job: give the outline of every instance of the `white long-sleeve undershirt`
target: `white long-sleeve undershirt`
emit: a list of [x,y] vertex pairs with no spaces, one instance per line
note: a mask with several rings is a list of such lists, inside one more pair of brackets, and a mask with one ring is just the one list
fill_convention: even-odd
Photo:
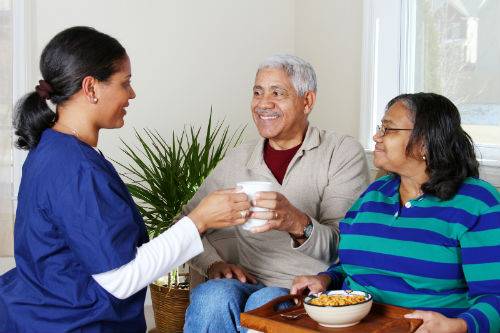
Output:
[[95,281],[104,289],[117,298],[124,299],[129,297],[145,287],[150,283],[162,276],[174,268],[182,264],[203,251],[203,245],[197,228],[190,218],[184,217],[167,230],[157,237],[137,248],[137,253],[135,258],[128,263],[118,268],[105,272],[92,275]]

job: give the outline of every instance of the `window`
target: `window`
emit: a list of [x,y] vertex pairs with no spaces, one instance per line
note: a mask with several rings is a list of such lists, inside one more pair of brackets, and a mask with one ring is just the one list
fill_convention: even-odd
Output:
[[28,52],[26,33],[29,20],[25,20],[27,12],[26,0],[0,0],[0,256],[11,256],[13,252],[13,229],[15,212],[17,201],[17,195],[21,174],[21,169],[26,153],[13,148],[14,135],[12,125],[13,102],[23,95],[27,91],[26,86],[28,69],[26,60]]
[[462,119],[462,126],[472,137],[476,145],[481,165],[481,176],[500,187],[500,34],[496,33],[500,28],[500,2],[496,0],[383,0],[364,0],[363,88],[362,93],[361,132],[365,134],[360,138],[367,149],[373,149],[372,137],[375,126],[383,116],[385,104],[393,97],[401,93],[422,91],[439,93],[451,99],[458,106]]
[[413,91],[433,91],[444,95],[451,99],[460,110],[463,128],[469,133],[478,147],[483,160],[499,161],[500,154],[493,154],[500,149],[500,35],[496,32],[500,31],[500,2],[496,0],[470,1],[450,1],[427,0],[416,2],[410,9],[410,15],[415,17],[415,29],[407,37],[407,42],[414,50],[414,61],[409,69],[412,74],[408,78],[409,86],[413,86]]
[[13,211],[13,172],[12,127],[11,128],[12,119],[12,19],[11,0],[0,0],[0,82],[1,86],[0,93],[0,256],[11,254],[12,243]]

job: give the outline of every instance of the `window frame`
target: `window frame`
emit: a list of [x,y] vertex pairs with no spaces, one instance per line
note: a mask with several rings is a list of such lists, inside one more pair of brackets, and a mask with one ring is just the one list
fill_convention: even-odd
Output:
[[[12,104],[14,108],[16,102],[28,91],[28,82],[31,82],[33,61],[33,36],[35,36],[33,29],[32,0],[12,0],[13,20],[13,71]],[[27,156],[27,151],[18,149],[13,146],[12,155],[13,153],[13,198],[14,214],[17,207],[17,199],[22,173],[22,166]],[[12,141],[14,144],[15,136],[14,129],[12,129]]]
[[[360,141],[365,148],[371,169],[375,169],[372,163],[372,153],[374,145],[372,139],[375,131],[375,127],[383,116],[385,104],[392,98],[403,92],[411,92],[415,89],[413,81],[413,70],[415,62],[416,16],[416,1],[410,0],[363,0],[363,37],[362,60],[361,97],[360,124]],[[475,144],[480,152],[479,160],[481,177],[490,182],[498,188],[500,187],[500,147],[480,144]],[[384,73],[383,77],[378,73]]]
[[[13,111],[16,101],[26,93],[31,72],[28,64],[32,64],[30,57],[32,56],[31,48],[32,34],[32,0],[11,0],[12,37],[12,102],[11,106]],[[0,225],[2,232],[8,232],[7,242],[0,244],[0,257],[2,260],[1,265],[3,270],[12,266],[8,258],[13,256],[13,234],[12,232],[16,214],[18,192],[22,171],[22,165],[27,155],[27,151],[22,151],[14,147],[15,132],[12,127],[11,136],[13,145],[11,148],[11,174],[10,172],[12,221]]]

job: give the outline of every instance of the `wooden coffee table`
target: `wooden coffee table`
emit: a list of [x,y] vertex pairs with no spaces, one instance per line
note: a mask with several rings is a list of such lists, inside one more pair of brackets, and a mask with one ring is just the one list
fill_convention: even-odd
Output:
[[[423,322],[418,319],[407,319],[402,316],[413,311],[405,308],[382,304],[378,303],[374,303],[370,312],[359,324],[345,328],[328,328],[320,325],[306,314],[302,315],[295,319],[288,319],[282,316],[298,315],[305,312],[303,305],[303,296],[287,295],[278,298],[254,310],[241,314],[240,319],[242,326],[264,332],[273,333],[299,333],[322,332],[352,333],[356,332],[373,333],[410,333],[415,331]],[[296,306],[282,311],[277,311],[276,308],[281,303],[293,300],[298,302]]]

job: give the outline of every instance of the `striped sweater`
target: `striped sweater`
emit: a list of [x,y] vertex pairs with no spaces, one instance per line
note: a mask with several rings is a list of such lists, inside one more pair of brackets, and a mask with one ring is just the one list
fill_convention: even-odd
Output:
[[497,190],[487,182],[474,178],[467,178],[453,198],[445,201],[431,195],[424,195],[401,206],[399,193],[400,177],[389,175],[376,180],[355,203],[340,224],[341,238],[339,248],[340,263],[332,266],[326,272],[332,279],[334,288],[361,290],[372,293],[376,301],[416,309],[435,311],[449,317],[459,317],[466,321],[469,332],[500,332],[500,196]]

